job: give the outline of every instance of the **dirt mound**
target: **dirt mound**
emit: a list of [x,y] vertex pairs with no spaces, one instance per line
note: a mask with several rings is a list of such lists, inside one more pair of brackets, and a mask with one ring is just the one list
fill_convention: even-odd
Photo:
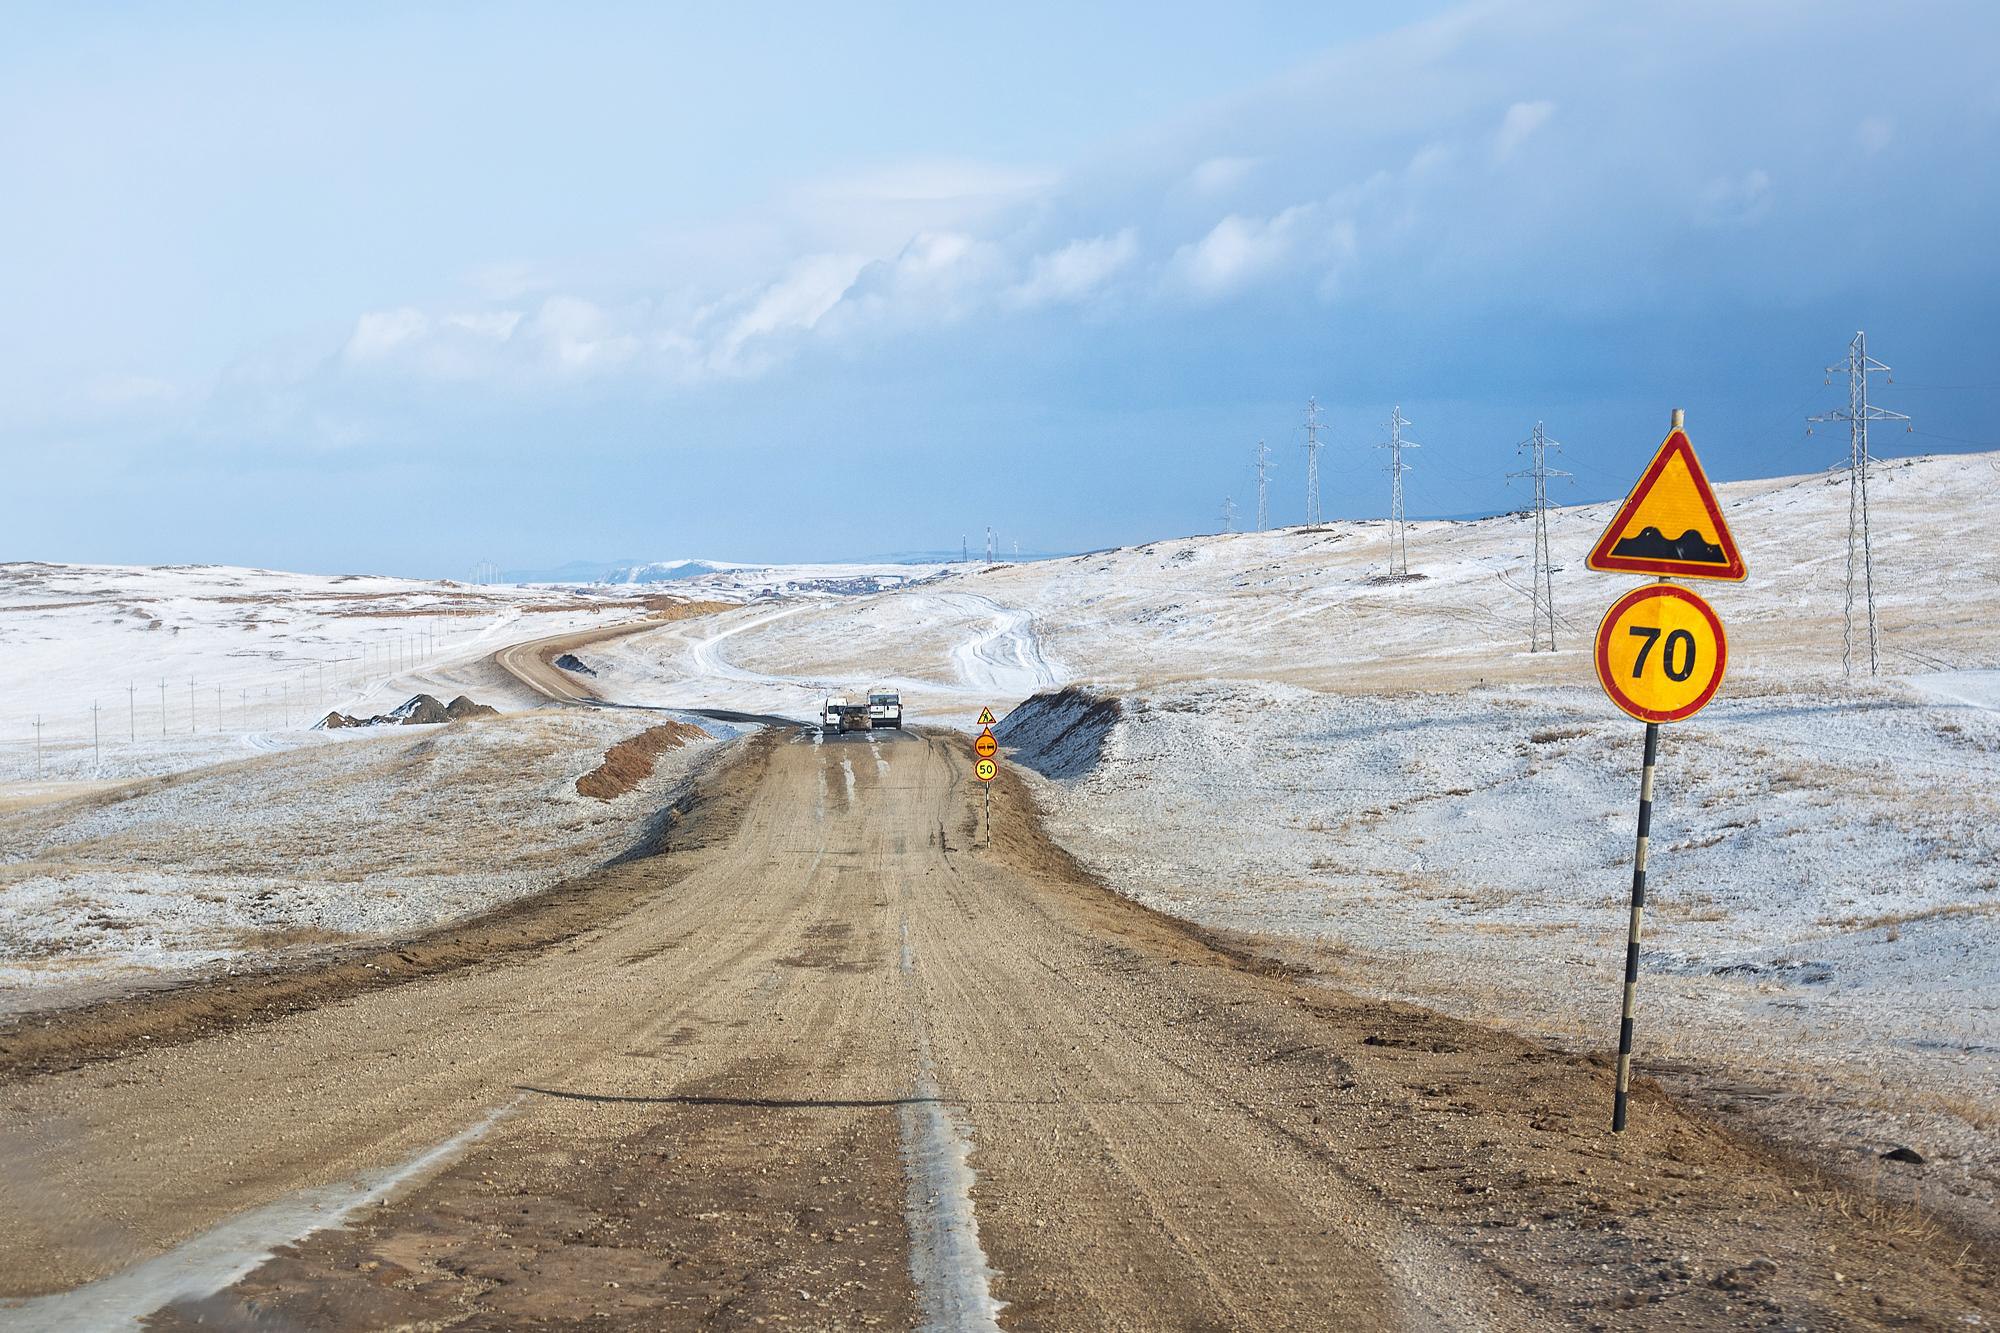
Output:
[[1010,748],[1012,759],[1048,777],[1063,780],[1085,777],[1098,763],[1105,744],[1123,712],[1120,699],[1074,686],[1033,696],[1011,712],[995,729],[995,736]]
[[428,694],[420,694],[411,698],[387,715],[387,719],[406,725],[438,724],[451,720],[445,705]]
[[576,789],[582,795],[606,802],[628,792],[652,774],[658,755],[695,741],[706,739],[707,734],[699,726],[671,720],[655,726],[616,744],[605,752],[603,763],[577,780]]
[[554,659],[552,665],[562,670],[573,673],[591,676],[597,675],[596,670],[585,663],[573,653],[564,653]]
[[498,709],[475,702],[463,694],[454,698],[448,706],[427,694],[417,694],[389,712],[366,718],[360,718],[335,711],[328,714],[313,727],[319,730],[391,725],[425,725],[500,715]]

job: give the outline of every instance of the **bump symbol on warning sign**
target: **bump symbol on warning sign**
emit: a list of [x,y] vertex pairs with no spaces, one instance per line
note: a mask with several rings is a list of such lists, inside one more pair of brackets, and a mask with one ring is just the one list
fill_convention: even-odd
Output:
[[1737,581],[1746,578],[1746,565],[1721,514],[1719,504],[1685,432],[1676,425],[1585,561],[1590,570]]

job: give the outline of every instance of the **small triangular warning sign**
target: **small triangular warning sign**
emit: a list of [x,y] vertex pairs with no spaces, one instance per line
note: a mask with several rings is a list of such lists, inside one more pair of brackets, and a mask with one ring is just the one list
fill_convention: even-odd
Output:
[[1671,432],[1590,553],[1586,567],[1601,572],[1656,574],[1675,577],[1741,581],[1748,569],[1720,512],[1719,504],[1685,432],[1677,428]]
[[989,708],[983,707],[977,720],[977,725],[984,727],[994,725],[995,721],[994,716]]

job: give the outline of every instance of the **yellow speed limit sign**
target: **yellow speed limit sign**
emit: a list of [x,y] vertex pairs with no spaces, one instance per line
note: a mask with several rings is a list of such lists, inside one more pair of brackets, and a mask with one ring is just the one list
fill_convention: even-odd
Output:
[[1721,686],[1727,662],[1727,640],[1720,618],[1702,598],[1680,585],[1662,582],[1643,586],[1621,597],[1604,616],[1596,638],[1595,659],[1599,681],[1614,704],[1634,718],[1649,723],[1676,722],[1692,716],[1708,704]]
[[997,767],[994,761],[988,758],[980,758],[975,765],[975,774],[982,783],[991,783],[997,775]]

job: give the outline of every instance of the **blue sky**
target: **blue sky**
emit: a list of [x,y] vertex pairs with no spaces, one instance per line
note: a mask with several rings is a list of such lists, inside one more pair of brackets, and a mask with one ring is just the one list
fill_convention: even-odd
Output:
[[[1918,434],[1877,435],[1884,454],[1999,445],[2000,11],[1978,3],[1772,3],[1635,6],[1571,3],[1363,6],[1011,6],[942,18],[934,6],[735,7],[426,5],[17,8],[1,61],[0,455],[8,464],[0,558],[220,562],[437,574],[595,558],[809,559],[952,547],[987,524],[1028,550],[1078,549],[1211,528],[1225,492],[1248,507],[1250,453],[1260,436],[1279,454],[1273,517],[1301,516],[1300,410],[1316,394],[1327,419],[1326,512],[1371,517],[1386,508],[1380,424],[1398,402],[1413,422],[1412,511],[1462,514],[1518,503],[1513,446],[1539,418],[1564,442],[1578,500],[1622,490],[1681,405],[1709,469],[1725,478],[1803,471],[1840,457],[1845,441],[1802,432],[1801,418],[1838,400],[1821,375],[1858,327],[1899,374],[1880,399],[1917,417]],[[894,501],[855,501],[862,476],[893,478]]]

